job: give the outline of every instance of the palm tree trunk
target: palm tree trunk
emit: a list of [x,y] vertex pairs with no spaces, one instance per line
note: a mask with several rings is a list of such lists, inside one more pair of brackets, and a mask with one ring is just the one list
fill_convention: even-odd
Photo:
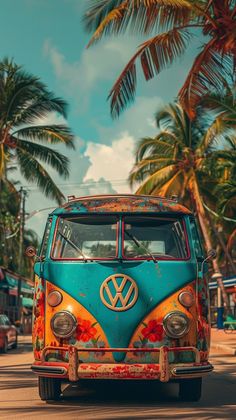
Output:
[[229,264],[234,274],[236,275],[236,267],[227,247],[220,232],[219,232],[215,226],[213,221],[212,218],[208,212],[208,220],[211,227],[211,228],[218,239],[219,242],[225,254],[226,260]]
[[[193,189],[192,191],[195,204],[195,207],[197,211],[197,215],[201,229],[206,245],[207,250],[209,250],[213,248],[210,236],[207,227],[209,223],[207,217],[204,207],[203,207],[196,178],[194,177],[193,183],[192,185]],[[222,294],[224,308],[225,308],[226,313],[230,313],[229,301],[222,279],[222,275],[219,267],[217,259],[214,259],[212,262],[214,272],[219,274],[221,275],[217,278],[217,282]]]

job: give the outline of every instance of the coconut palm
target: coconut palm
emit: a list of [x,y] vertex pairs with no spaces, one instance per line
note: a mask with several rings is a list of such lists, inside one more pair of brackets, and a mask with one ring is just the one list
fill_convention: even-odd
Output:
[[[203,203],[204,199],[213,204],[216,200],[212,193],[214,188],[225,175],[225,171],[235,161],[236,153],[229,144],[228,150],[224,149],[214,148],[217,142],[217,136],[214,128],[215,124],[211,124],[198,109],[198,118],[192,122],[180,104],[170,104],[156,114],[156,121],[159,132],[155,138],[144,138],[139,142],[136,153],[136,163],[130,175],[131,186],[137,183],[141,184],[137,190],[137,194],[146,194],[168,196],[176,194],[196,212],[205,241],[207,249],[213,248],[208,230],[207,215]],[[220,284],[225,304],[227,303],[227,297],[221,280]],[[212,264],[216,273],[220,271],[216,259]],[[218,133],[218,137],[223,134]]]
[[236,256],[235,250],[236,238],[236,229],[235,225],[236,219],[236,183],[235,179],[236,171],[236,165],[232,174],[231,179],[222,183],[222,184],[218,185],[216,192],[218,197],[218,209],[219,213],[223,216],[223,220],[225,221],[224,231],[229,232],[228,236],[227,245],[228,250],[231,254],[233,258]]
[[[217,114],[216,123],[216,129],[225,130],[226,127],[235,129],[236,127],[236,83],[229,83],[225,80],[225,85],[221,92],[210,93],[206,95],[201,102],[201,105],[208,111],[212,111]],[[236,148],[236,146],[232,144],[233,147]]]
[[97,41],[104,35],[115,35],[123,33],[128,30],[129,32],[147,36],[152,35],[149,39],[141,44],[120,75],[111,90],[109,95],[111,102],[111,112],[113,116],[117,116],[135,96],[137,71],[136,70],[137,62],[140,61],[142,71],[147,81],[151,79],[184,53],[193,35],[198,31],[199,36],[206,40],[195,60],[179,93],[179,100],[185,110],[191,118],[195,117],[195,108],[206,91],[213,88],[219,89],[224,85],[224,81],[229,75],[234,73],[234,66],[236,55],[236,9],[235,0],[102,0],[90,0],[84,19],[88,30],[94,33],[89,45]]
[[55,97],[38,78],[28,73],[24,72],[22,68],[11,61],[4,59],[0,64],[0,179],[4,182],[9,182],[7,178],[7,166],[15,164],[27,181],[35,183],[44,194],[60,203],[64,197],[43,164],[56,170],[60,176],[65,178],[69,176],[68,165],[69,161],[66,157],[47,145],[59,144],[63,144],[67,147],[74,149],[73,136],[68,126],[64,124],[45,124],[41,122],[53,112],[65,118],[66,118],[66,102],[60,98]]

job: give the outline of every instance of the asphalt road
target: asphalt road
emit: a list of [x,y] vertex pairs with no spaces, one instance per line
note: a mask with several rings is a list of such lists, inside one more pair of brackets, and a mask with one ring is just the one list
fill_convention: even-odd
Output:
[[38,398],[37,379],[30,369],[32,358],[31,345],[25,341],[24,345],[20,342],[19,349],[10,351],[7,355],[0,355],[0,419],[34,419],[50,417],[50,419],[141,419],[193,419],[236,419],[236,357],[212,353],[211,360],[215,367],[214,372],[204,379],[203,396],[199,403],[182,403],[177,400],[177,385],[171,384],[147,383],[119,382],[105,383],[99,382],[94,386],[68,387],[64,390],[62,401],[55,403],[45,403]]

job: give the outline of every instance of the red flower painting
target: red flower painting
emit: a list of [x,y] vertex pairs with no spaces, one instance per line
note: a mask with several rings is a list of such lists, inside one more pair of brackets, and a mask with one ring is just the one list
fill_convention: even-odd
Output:
[[44,319],[42,317],[38,317],[35,322],[34,331],[35,336],[39,338],[37,339],[42,339],[44,335]]
[[84,342],[87,342],[95,337],[97,330],[91,322],[91,321],[78,318],[78,324],[76,330],[76,336],[77,340],[80,340]]
[[155,320],[150,320],[145,328],[142,329],[141,332],[145,339],[147,339],[151,342],[161,341],[163,337],[163,326]]

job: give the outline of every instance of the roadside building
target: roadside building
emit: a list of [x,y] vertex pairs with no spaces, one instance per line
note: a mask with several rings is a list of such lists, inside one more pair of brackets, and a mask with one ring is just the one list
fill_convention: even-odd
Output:
[[[32,325],[32,309],[33,303],[34,285],[31,280],[26,278],[3,267],[0,267],[0,313],[6,314],[12,322],[19,326],[24,333],[30,333]],[[22,307],[21,319],[18,319],[18,310],[17,303],[18,285],[19,279],[21,279],[21,309]]]
[[[228,294],[231,312],[231,314],[236,320],[236,277],[235,275],[233,276],[225,277],[223,278],[223,282],[225,289],[226,293]],[[214,280],[209,282],[210,297],[211,315],[211,320],[213,325],[216,324],[217,313],[218,301],[218,297],[217,292],[218,288],[218,284],[216,280]]]

